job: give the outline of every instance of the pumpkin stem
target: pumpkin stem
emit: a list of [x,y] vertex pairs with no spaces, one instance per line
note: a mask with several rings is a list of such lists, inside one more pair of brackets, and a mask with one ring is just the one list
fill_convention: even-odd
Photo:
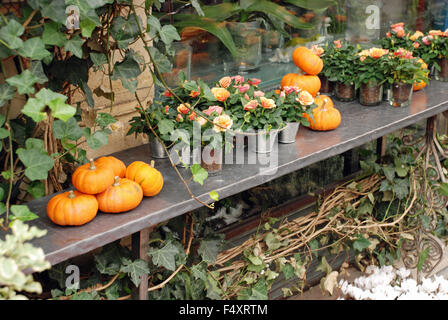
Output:
[[119,176],[115,176],[114,178],[114,182],[113,186],[120,186],[119,180]]
[[96,170],[96,167],[94,163],[94,159],[92,158],[89,160],[90,164],[89,169],[92,170]]
[[152,159],[150,163],[151,167],[153,167],[154,169],[155,163],[154,159],[153,161]]
[[70,190],[68,196],[69,199],[72,199],[76,197],[75,192],[74,194],[73,190]]

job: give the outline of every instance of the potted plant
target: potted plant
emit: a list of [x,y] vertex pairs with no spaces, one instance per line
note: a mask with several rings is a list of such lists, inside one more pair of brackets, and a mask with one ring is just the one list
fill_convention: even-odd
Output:
[[360,62],[356,74],[356,88],[360,88],[359,100],[361,105],[372,106],[377,105],[381,103],[383,96],[383,83],[387,80],[387,76],[389,57],[389,50],[378,48],[372,48],[361,51],[358,55]]
[[391,86],[391,96],[389,101],[390,105],[397,107],[404,107],[409,106],[412,98],[413,86],[414,82],[428,81],[425,70],[422,68],[422,64],[419,59],[414,57],[412,53],[405,49],[401,48],[389,54],[390,59],[388,64],[389,74],[388,79],[387,79]]
[[297,133],[299,129],[300,123],[308,127],[310,124],[304,114],[306,114],[312,117],[312,110],[316,105],[313,96],[305,90],[300,90],[299,88],[286,86],[281,90],[272,91],[266,96],[275,100],[278,107],[281,111],[282,118],[286,125],[285,129],[280,131],[278,141],[286,144],[295,142]]
[[335,46],[329,46],[327,42],[324,48],[315,44],[311,47],[311,51],[322,59],[323,63],[323,67],[322,71],[318,75],[321,82],[321,87],[319,91],[320,93],[329,94],[333,94],[334,85],[334,81],[330,81],[327,75],[328,69],[331,65],[331,60],[334,54]]
[[415,40],[414,47],[414,55],[419,57],[423,59],[430,67],[429,68],[435,75],[436,80],[444,81],[448,81],[448,64],[447,60],[448,54],[448,29],[444,32],[437,30],[430,30],[427,34],[423,34]]
[[382,38],[379,42],[383,49],[387,49],[393,51],[399,48],[403,48],[410,51],[414,50],[414,44],[417,39],[424,34],[419,31],[412,33],[403,22],[399,22],[391,25],[391,29],[387,32],[385,37]]
[[357,65],[359,64],[358,49],[345,42],[343,43],[339,40],[335,40],[332,45],[327,45],[324,50],[325,53],[322,58],[324,61],[324,67],[322,73],[330,81],[336,82],[335,85],[334,92],[337,99],[341,101],[353,101],[356,97],[356,90],[355,85]]

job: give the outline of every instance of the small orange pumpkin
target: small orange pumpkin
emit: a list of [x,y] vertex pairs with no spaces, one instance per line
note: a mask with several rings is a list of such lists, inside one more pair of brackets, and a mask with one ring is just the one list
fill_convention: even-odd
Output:
[[126,167],[123,161],[122,161],[115,157],[111,156],[104,156],[99,158],[95,161],[95,165],[101,165],[108,166],[113,169],[114,173],[115,176],[119,176],[120,178],[124,178],[126,173]]
[[317,95],[321,87],[321,82],[318,76],[312,75],[301,75],[294,73],[289,73],[284,76],[281,81],[281,88],[288,86],[294,86],[307,91],[314,97]]
[[69,191],[54,196],[49,201],[46,208],[47,214],[50,220],[54,223],[63,226],[79,226],[87,223],[94,219],[98,211],[98,203],[96,197],[92,195],[82,193],[78,191]]
[[81,166],[76,169],[72,176],[72,183],[75,188],[83,193],[90,194],[96,194],[102,192],[114,183],[114,172],[111,168],[104,164],[100,164],[96,165],[93,159],[90,159],[89,163],[85,164]]
[[142,161],[136,161],[132,163],[127,167],[126,174],[126,178],[130,179],[138,183],[142,187],[144,196],[154,196],[158,194],[162,189],[164,181],[162,174],[158,170],[154,168],[154,161],[152,160],[150,165]]
[[[413,85],[413,89],[414,91],[418,91],[426,87],[427,86],[426,82],[422,80],[423,81],[417,82],[416,81]],[[420,58],[419,60],[418,58],[418,62],[421,63],[421,68],[425,70],[428,70],[428,66],[424,61],[424,60]],[[429,72],[429,70],[427,73],[428,76]]]
[[141,202],[143,198],[143,190],[139,184],[129,179],[125,178],[119,178],[119,176],[115,176],[115,182],[104,191],[96,195],[97,201],[98,199],[99,210],[103,212],[116,213],[128,211],[133,209],[138,206]]
[[313,109],[314,122],[312,118],[306,114],[304,115],[310,123],[310,127],[312,130],[323,131],[327,131],[332,130],[338,127],[341,122],[341,116],[339,110],[336,109],[331,99],[327,96],[323,95],[320,95],[314,99],[317,107]]
[[296,66],[302,70],[307,74],[312,75],[318,75],[322,71],[323,67],[323,60],[309,49],[303,46],[302,46],[295,49],[292,54],[292,59]]

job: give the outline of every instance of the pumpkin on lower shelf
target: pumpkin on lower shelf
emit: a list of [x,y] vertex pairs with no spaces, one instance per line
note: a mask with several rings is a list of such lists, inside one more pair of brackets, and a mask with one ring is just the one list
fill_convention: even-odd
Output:
[[332,130],[337,128],[341,122],[341,116],[339,110],[336,109],[332,100],[328,96],[320,95],[314,99],[314,100],[317,105],[313,110],[313,115],[314,121],[306,114],[302,114],[306,117],[310,124],[310,129],[318,131],[327,131]]
[[104,164],[95,164],[94,160],[90,159],[89,163],[83,165],[77,168],[74,172],[72,176],[72,183],[74,187],[78,190],[83,193],[90,194],[96,194],[102,192],[114,183],[114,172],[111,168]]
[[95,165],[99,165],[102,166],[102,165],[110,167],[114,172],[114,175],[123,178],[125,177],[126,169],[124,162],[117,158],[112,156],[104,156],[99,158],[95,161]]
[[104,191],[96,195],[97,200],[100,211],[108,213],[116,213],[125,212],[133,209],[137,207],[141,202],[143,198],[143,190],[139,184],[129,179],[125,178],[119,178],[117,175],[113,184]]
[[84,194],[78,191],[69,191],[54,196],[49,201],[46,208],[47,214],[50,220],[54,223],[63,226],[79,226],[87,223],[94,219],[98,211],[98,203],[96,198],[94,195]]
[[162,189],[164,181],[162,174],[158,170],[154,168],[154,161],[151,161],[151,165],[148,164],[142,161],[135,161],[128,166],[126,172],[126,178],[130,179],[138,183],[142,187],[144,196],[154,196],[158,194]]
[[312,75],[301,75],[294,73],[289,73],[284,76],[281,81],[281,86],[282,90],[285,86],[292,86],[300,88],[300,89],[308,91],[313,97],[317,95],[321,87],[321,82],[318,76]]

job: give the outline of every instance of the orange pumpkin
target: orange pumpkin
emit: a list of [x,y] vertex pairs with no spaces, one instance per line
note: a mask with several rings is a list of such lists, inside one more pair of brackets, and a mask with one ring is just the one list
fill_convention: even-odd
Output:
[[[418,91],[426,87],[427,86],[426,82],[422,80],[423,81],[417,82],[416,81],[413,85],[413,89],[414,91]],[[424,60],[420,58],[419,60],[418,58],[418,62],[422,64],[421,65],[422,69],[427,70],[428,70],[428,66],[424,61]],[[429,72],[429,70],[427,73],[428,76]]]
[[128,166],[126,172],[126,178],[130,179],[138,183],[142,187],[144,196],[154,196],[158,194],[162,189],[164,181],[162,174],[158,170],[154,168],[154,161],[151,161],[151,165],[148,164],[142,161],[135,161]]
[[99,158],[95,161],[95,165],[101,165],[108,166],[113,169],[114,173],[115,176],[119,176],[120,178],[124,178],[125,176],[126,171],[126,167],[123,161],[120,160],[115,157],[111,156],[104,156]]
[[111,168],[104,164],[100,164],[96,165],[92,158],[90,162],[79,167],[75,171],[72,176],[72,183],[75,188],[83,193],[90,194],[96,194],[102,192],[114,183],[114,172]]
[[306,114],[304,115],[310,123],[310,127],[312,130],[323,131],[327,131],[332,130],[338,127],[341,121],[341,116],[339,110],[336,109],[331,99],[327,96],[323,95],[320,95],[314,99],[317,107],[313,109],[314,122],[312,118]]
[[293,73],[289,73],[284,76],[281,81],[281,88],[288,86],[293,86],[298,87],[309,92],[313,97],[317,95],[321,87],[321,82],[318,76],[312,75],[300,75]]
[[94,219],[98,211],[98,203],[96,197],[92,195],[82,193],[78,191],[69,191],[54,196],[49,201],[46,208],[47,214],[50,220],[54,223],[63,226],[79,226],[87,223]]
[[120,178],[117,175],[113,184],[104,191],[96,195],[97,201],[98,199],[99,210],[103,212],[116,213],[128,211],[133,209],[138,206],[141,202],[143,198],[143,190],[139,184],[129,179],[125,178]]
[[309,49],[303,46],[302,46],[295,49],[292,54],[292,59],[296,66],[302,70],[307,74],[312,75],[318,75],[322,71],[323,67],[323,60]]

